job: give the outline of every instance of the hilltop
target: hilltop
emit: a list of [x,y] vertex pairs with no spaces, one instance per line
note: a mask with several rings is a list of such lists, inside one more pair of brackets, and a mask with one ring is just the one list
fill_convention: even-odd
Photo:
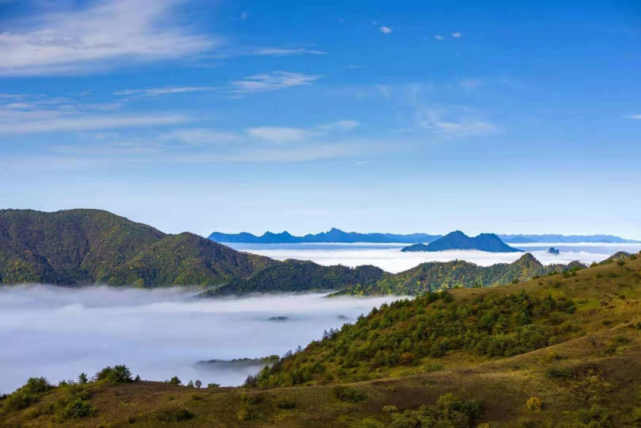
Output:
[[95,284],[124,285],[147,287],[174,285],[213,285],[225,283],[234,278],[246,277],[277,262],[267,258],[240,252],[189,233],[167,235],[149,226],[100,210],[77,209],[50,213],[27,210],[0,210],[0,284],[29,283],[46,283],[71,286]]
[[11,396],[0,398],[0,425],[42,427],[54,424],[67,427],[123,426],[246,427],[285,427],[391,428],[424,426],[464,428],[471,427],[558,427],[563,428],[636,427],[641,421],[641,257],[623,256],[565,275],[554,275],[504,287],[477,289],[457,289],[384,305],[338,330],[332,330],[297,353],[289,353],[239,388],[190,388],[169,383],[123,380],[108,374],[89,384],[51,387],[36,378]]
[[433,252],[453,250],[474,250],[497,253],[523,252],[506,244],[495,234],[481,234],[475,237],[470,237],[459,231],[455,231],[450,233],[443,237],[432,242],[427,245],[423,244],[417,244],[403,248],[401,251],[406,252]]

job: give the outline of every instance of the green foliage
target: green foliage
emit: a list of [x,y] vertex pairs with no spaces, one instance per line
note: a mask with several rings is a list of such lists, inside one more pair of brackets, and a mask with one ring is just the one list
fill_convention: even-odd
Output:
[[208,383],[207,387],[208,389],[212,389],[219,388],[220,386],[220,384],[216,383]]
[[[247,386],[269,387],[288,386],[310,383],[349,382],[370,379],[375,370],[414,364],[426,357],[440,358],[455,350],[487,357],[509,357],[545,347],[551,342],[563,340],[569,334],[561,322],[573,312],[574,302],[562,297],[556,299],[551,296],[542,299],[529,296],[524,292],[506,295],[487,295],[475,297],[467,302],[453,302],[447,292],[423,294],[413,300],[401,300],[382,306],[365,317],[360,317],[354,325],[346,324],[341,329],[327,333],[322,341],[312,343],[302,352],[287,355],[270,367],[266,367],[255,376],[248,378]],[[547,321],[553,315],[559,322],[551,326]]]
[[95,283],[104,283],[114,285],[134,285],[148,287],[171,285],[219,285],[234,278],[243,278],[277,262],[264,257],[242,253],[192,234],[166,235],[151,227],[131,221],[104,211],[80,209],[47,213],[28,210],[0,210],[0,282],[5,284],[35,282],[65,285],[79,285]]
[[129,383],[133,382],[132,374],[129,368],[124,365],[117,365],[113,367],[108,367],[104,368],[99,372],[95,376],[97,381],[105,380],[111,383],[117,384],[122,383]]
[[183,408],[167,407],[169,408],[162,409],[155,412],[154,416],[156,420],[162,422],[175,423],[184,422],[190,420],[194,418],[194,413],[187,409]]
[[61,415],[66,419],[79,419],[93,416],[96,414],[96,410],[90,404],[79,398],[78,398],[66,405],[61,412]]
[[392,421],[387,428],[410,428],[431,427],[435,428],[439,427],[448,428],[468,428],[472,426],[474,420],[480,417],[483,413],[482,406],[482,402],[478,400],[463,400],[452,394],[448,393],[440,397],[436,405],[430,406],[423,406],[416,410],[408,410],[401,412],[390,412]]
[[31,394],[38,394],[43,393],[49,391],[52,387],[48,381],[43,377],[39,377],[37,378],[32,378],[28,379],[27,383],[20,389],[24,392]]
[[89,380],[86,374],[85,373],[81,373],[78,378],[78,383],[82,385],[87,384]]
[[348,387],[341,385],[335,385],[332,390],[333,395],[338,399],[342,401],[351,402],[359,402],[367,400],[367,394],[360,390],[352,387]]
[[176,375],[169,380],[168,380],[165,382],[171,384],[176,385],[181,385],[182,382],[181,381]]
[[385,275],[378,281],[370,285],[364,284],[349,287],[343,294],[360,295],[394,294],[399,295],[417,295],[427,292],[461,287],[472,288],[513,284],[536,277],[566,271],[575,276],[577,270],[585,266],[574,262],[568,265],[552,265],[544,266],[530,254],[526,254],[512,264],[497,264],[486,267],[480,266],[466,261],[436,262],[424,263],[410,270],[393,275]]
[[609,428],[614,427],[610,413],[607,409],[597,405],[594,405],[590,410],[584,409],[579,410],[576,414],[578,421],[586,427],[593,428]]
[[269,267],[246,279],[236,279],[225,285],[216,289],[203,293],[204,296],[238,295],[253,292],[269,292],[325,290],[336,290],[351,286],[368,286],[373,284],[386,274],[380,269],[372,266],[360,266],[356,268],[351,268],[343,266],[322,266],[309,261],[287,260],[286,261]]
[[31,378],[21,387],[13,393],[5,397],[2,408],[6,412],[10,412],[20,410],[27,408],[38,401],[38,395],[39,395],[48,391],[52,388],[51,384],[43,377],[38,377],[36,378]]

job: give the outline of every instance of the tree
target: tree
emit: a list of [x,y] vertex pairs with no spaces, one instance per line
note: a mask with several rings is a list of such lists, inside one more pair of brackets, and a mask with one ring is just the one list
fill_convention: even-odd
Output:
[[202,382],[200,380],[196,380],[195,384],[196,388],[200,389],[202,386]]
[[194,388],[194,384],[192,380],[190,380],[187,385],[188,388]]
[[83,385],[88,383],[88,378],[87,376],[84,372],[80,374],[78,378],[78,383]]
[[182,382],[181,381],[177,376],[175,376],[170,379],[171,380],[166,381],[167,383],[175,385],[181,385]]

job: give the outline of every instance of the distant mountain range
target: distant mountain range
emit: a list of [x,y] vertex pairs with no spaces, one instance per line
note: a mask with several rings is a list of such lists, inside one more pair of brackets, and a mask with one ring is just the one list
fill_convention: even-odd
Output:
[[228,234],[219,232],[215,232],[210,235],[209,239],[216,242],[225,243],[275,244],[306,243],[420,243],[431,242],[441,237],[441,235],[431,235],[420,233],[406,235],[398,234],[376,233],[366,233],[346,232],[332,227],[330,231],[317,234],[310,234],[303,236],[294,236],[287,232],[277,233],[267,232],[261,236],[257,236],[250,233]]
[[459,231],[455,231],[439,239],[434,241],[427,245],[423,244],[417,244],[403,248],[402,252],[435,252],[451,250],[475,250],[496,253],[501,253],[522,252],[522,250],[515,249],[506,244],[495,234],[481,234],[475,237],[470,237]]
[[498,236],[505,242],[510,244],[529,243],[563,243],[567,244],[578,243],[641,243],[641,241],[632,240],[610,235],[568,235],[568,236],[556,234],[534,235],[503,235],[499,234]]
[[[404,243],[409,244],[430,243],[443,237],[443,235],[433,235],[422,233],[406,234],[345,232],[339,229],[333,228],[330,231],[302,236],[294,236],[287,232],[277,233],[268,232],[259,236],[244,232],[236,234],[229,234],[216,231],[209,236],[210,240],[221,243],[273,244],[322,243]],[[557,235],[503,235],[499,234],[498,237],[506,243],[513,244],[528,243],[637,243],[641,241],[634,241],[610,235],[571,236]]]

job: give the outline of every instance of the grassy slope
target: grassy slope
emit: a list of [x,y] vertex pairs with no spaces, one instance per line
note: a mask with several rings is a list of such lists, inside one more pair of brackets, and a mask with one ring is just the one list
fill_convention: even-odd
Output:
[[63,285],[81,285],[99,283],[118,285],[160,286],[167,285],[203,285],[220,284],[236,277],[246,277],[266,266],[276,263],[268,258],[242,253],[191,234],[167,235],[153,228],[104,211],[79,209],[47,213],[29,210],[0,210],[0,284],[39,282]]
[[[478,423],[491,421],[493,427],[537,426],[580,427],[575,411],[597,403],[609,409],[615,427],[635,426],[634,418],[641,415],[641,331],[637,325],[641,320],[641,257],[621,264],[615,262],[579,271],[576,276],[556,276],[505,287],[481,289],[463,289],[451,291],[456,302],[463,302],[477,295],[498,295],[524,291],[533,296],[563,295],[574,300],[577,307],[575,315],[586,335],[554,346],[509,358],[466,358],[453,354],[434,360],[422,360],[414,367],[393,373],[392,378],[361,382],[351,386],[368,393],[368,399],[358,403],[343,402],[334,397],[330,385],[265,390],[233,388],[195,390],[161,383],[145,382],[124,385],[90,384],[92,395],[89,401],[97,410],[97,415],[86,419],[68,420],[54,426],[87,427],[151,427],[177,425],[162,421],[160,416],[177,409],[188,409],[195,417],[178,424],[183,427],[358,427],[364,418],[370,417],[387,424],[390,418],[380,410],[385,406],[393,405],[406,409],[434,403],[443,393],[454,392],[462,397],[482,399],[485,411]],[[0,426],[13,427],[50,426],[50,416],[37,414],[60,395],[59,389],[44,394],[30,409],[0,416]],[[537,412],[526,409],[526,402],[532,395],[543,399],[543,411]],[[253,421],[239,421],[238,412],[249,407],[257,415]],[[552,367],[570,374],[568,378],[551,377],[547,375]],[[281,409],[277,405],[285,397],[296,403],[294,409]],[[257,404],[247,404],[242,394],[259,398]],[[429,373],[436,365],[442,366],[441,370]]]

